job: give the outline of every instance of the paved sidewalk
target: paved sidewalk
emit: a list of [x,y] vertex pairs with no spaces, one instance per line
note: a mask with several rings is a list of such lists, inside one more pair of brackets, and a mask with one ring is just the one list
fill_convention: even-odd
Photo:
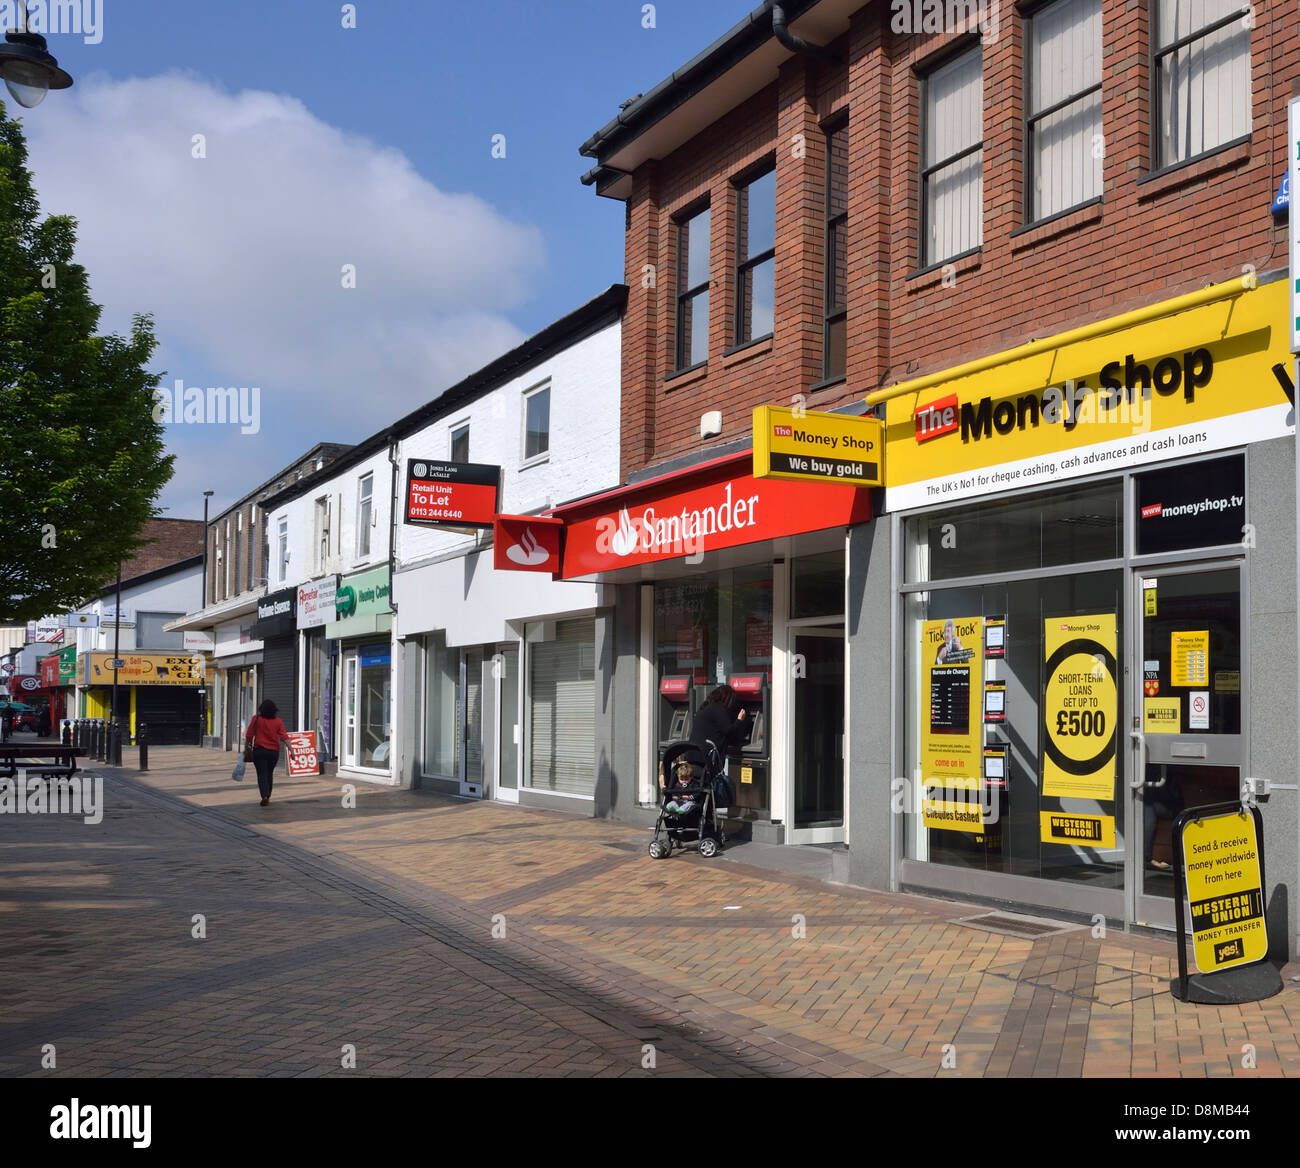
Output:
[[[541,811],[356,784],[355,807],[344,807],[343,778],[277,779],[271,807],[258,807],[256,782],[231,783],[232,757],[192,748],[154,748],[149,774],[104,769],[107,811],[98,827],[60,816],[0,816],[0,949],[8,988],[0,1029],[0,1073],[11,1075],[814,1075],[958,1077],[1041,1076],[1300,1076],[1300,966],[1287,967],[1284,993],[1265,1002],[1232,1008],[1180,1005],[1166,991],[1177,964],[1174,942],[1063,924],[1031,941],[958,922],[991,909],[914,896],[872,893],[687,853],[652,862],[646,830]],[[45,1043],[58,1052],[54,1071],[39,1067]],[[356,1070],[341,1067],[345,1044],[356,1045]],[[203,914],[207,938],[192,937],[194,914]]]

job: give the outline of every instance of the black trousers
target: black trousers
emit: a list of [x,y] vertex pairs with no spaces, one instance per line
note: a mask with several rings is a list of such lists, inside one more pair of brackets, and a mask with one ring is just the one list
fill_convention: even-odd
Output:
[[279,751],[256,746],[254,746],[254,765],[256,770],[259,790],[262,798],[269,798],[272,792],[273,772],[279,757]]

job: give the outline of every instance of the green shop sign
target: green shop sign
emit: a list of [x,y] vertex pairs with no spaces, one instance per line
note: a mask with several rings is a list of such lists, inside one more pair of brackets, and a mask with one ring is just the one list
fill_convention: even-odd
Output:
[[391,627],[390,580],[388,565],[342,578],[336,591],[333,622],[326,625],[326,636],[330,638],[359,636],[388,631]]

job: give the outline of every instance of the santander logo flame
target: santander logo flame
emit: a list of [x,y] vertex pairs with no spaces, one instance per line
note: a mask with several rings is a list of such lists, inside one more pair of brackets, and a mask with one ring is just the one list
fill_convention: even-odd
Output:
[[618,529],[612,537],[610,546],[612,551],[619,556],[626,556],[631,554],[637,549],[638,537],[627,509],[620,509]]
[[511,546],[506,550],[507,557],[516,563],[526,566],[535,566],[545,563],[549,556],[549,552],[540,546],[530,527],[525,527],[518,543]]

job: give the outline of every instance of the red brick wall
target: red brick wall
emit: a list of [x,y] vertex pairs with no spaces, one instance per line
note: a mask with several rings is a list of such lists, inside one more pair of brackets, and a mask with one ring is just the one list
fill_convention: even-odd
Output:
[[[1253,124],[1249,142],[1147,182],[1151,167],[1147,4],[1105,0],[1103,10],[1103,199],[1100,204],[1013,236],[1025,224],[1022,108],[1023,26],[1011,3],[1001,3],[999,37],[984,47],[984,245],[945,274],[942,268],[918,276],[919,152],[917,68],[953,46],[955,35],[894,36],[888,4],[860,10],[835,46],[844,62],[836,67],[800,55],[785,64],[778,80],[667,157],[634,172],[626,255],[630,295],[623,336],[623,474],[744,436],[757,404],[787,404],[802,393],[809,408],[828,408],[885,385],[1240,275],[1247,264],[1262,272],[1286,264],[1285,226],[1275,227],[1268,207],[1285,168],[1286,104],[1300,76],[1300,23],[1282,3],[1256,4],[1252,44]],[[775,156],[777,173],[776,314],[774,339],[724,357],[733,342],[735,177],[766,156]],[[822,362],[824,120],[842,110],[849,112],[848,356],[846,381],[812,394]],[[712,208],[708,367],[674,378],[676,300],[674,216],[707,196]],[[725,414],[721,438],[700,439],[699,416],[716,408]],[[806,150],[797,158],[794,135],[802,133]],[[646,287],[645,264],[654,266],[654,287]]]

